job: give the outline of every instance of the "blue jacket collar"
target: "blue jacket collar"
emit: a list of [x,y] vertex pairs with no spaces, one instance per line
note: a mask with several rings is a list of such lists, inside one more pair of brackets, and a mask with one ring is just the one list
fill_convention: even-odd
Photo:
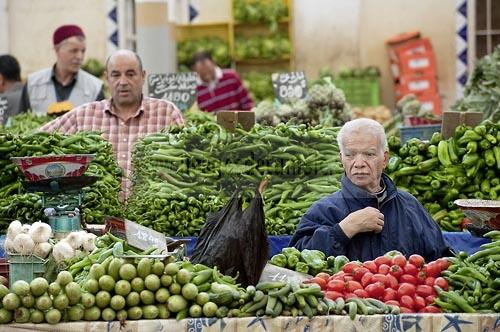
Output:
[[[353,198],[359,201],[364,204],[376,204],[377,200],[375,195],[359,187],[352,183],[350,179],[344,174],[341,179],[342,189],[344,197],[349,198]],[[387,195],[386,200],[385,198],[384,203],[389,200],[395,197],[397,193],[397,188],[393,182],[386,174],[382,174],[382,181],[384,181],[386,187]]]

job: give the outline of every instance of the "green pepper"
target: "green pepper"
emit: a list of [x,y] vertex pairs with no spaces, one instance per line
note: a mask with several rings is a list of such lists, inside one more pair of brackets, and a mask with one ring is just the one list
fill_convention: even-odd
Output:
[[412,156],[417,156],[419,154],[419,150],[417,146],[411,146],[409,150],[409,155]]
[[457,126],[455,130],[454,137],[457,140],[463,136],[465,132],[470,128],[464,124]]
[[333,268],[334,272],[335,273],[341,270],[343,266],[349,262],[349,260],[346,256],[342,255],[338,255],[340,256],[336,256],[334,260],[334,264]]
[[420,170],[418,166],[407,166],[409,167],[404,167],[395,172],[395,173],[397,177],[404,176],[412,175],[417,174],[421,171]]
[[432,181],[432,177],[428,175],[414,175],[412,179],[412,182],[420,184],[428,184]]
[[492,149],[487,149],[489,150],[484,151],[484,159],[487,166],[490,167],[494,166],[496,162],[494,153]]
[[482,136],[477,133],[473,130],[470,129],[466,131],[463,136],[459,138],[457,142],[459,146],[460,145],[465,145],[470,141],[480,141],[482,140]]
[[307,274],[309,273],[309,268],[308,264],[307,264],[303,262],[298,262],[295,267],[295,271]]
[[450,138],[448,142],[448,151],[450,159],[450,160],[452,163],[456,163],[459,161],[458,154],[458,149],[453,138]]
[[[493,152],[495,157],[496,165],[497,170],[500,170],[500,146],[497,146],[493,147]],[[500,131],[499,132],[500,134]]]
[[402,158],[404,158],[408,156],[409,150],[408,146],[406,144],[402,146],[399,150],[399,151],[398,155]]
[[429,145],[427,152],[427,156],[433,158],[431,157],[436,157],[437,155],[438,150],[436,145]]
[[435,145],[439,144],[440,141],[443,140],[443,137],[441,132],[434,132],[431,137],[430,142],[431,145]]
[[287,258],[291,256],[296,256],[300,257],[300,252],[297,248],[293,247],[285,247],[287,248],[283,248],[281,253],[285,255]]
[[467,166],[471,166],[478,162],[479,158],[479,154],[475,153],[470,154],[468,153],[464,155],[462,159],[462,164],[467,167]]
[[398,166],[400,165],[402,161],[400,157],[398,156],[392,156],[389,160],[388,162],[387,169],[388,172],[391,173],[397,170]]
[[292,269],[295,268],[296,264],[300,261],[299,256],[295,255],[289,255],[287,259],[287,264],[288,268]]
[[441,184],[439,180],[432,180],[430,183],[431,187],[434,189],[439,189],[441,186]]
[[440,141],[438,145],[438,157],[439,161],[443,166],[447,167],[452,165],[449,154],[448,143],[447,141]]
[[467,177],[470,178],[474,178],[476,175],[479,169],[483,167],[485,164],[485,163],[484,159],[479,159],[476,163],[476,164],[471,167],[468,168],[466,172]]
[[466,146],[467,152],[468,153],[475,153],[477,150],[477,142],[473,141],[471,141],[467,143],[467,148]]
[[307,263],[310,268],[314,270],[321,270],[325,268],[326,266],[325,256],[324,253],[318,250],[314,250],[304,249],[301,253],[301,257],[304,262]]
[[496,185],[495,187],[491,188],[489,192],[489,196],[491,200],[497,200],[500,194],[500,185]]
[[277,254],[272,257],[270,261],[271,264],[281,267],[286,268],[287,264],[287,259],[285,255],[283,254]]
[[473,129],[475,133],[479,134],[477,135],[485,136],[487,132],[487,129],[485,125],[479,125],[477,126]]
[[490,142],[488,140],[484,139],[480,141],[479,146],[482,150],[488,150],[491,146]]

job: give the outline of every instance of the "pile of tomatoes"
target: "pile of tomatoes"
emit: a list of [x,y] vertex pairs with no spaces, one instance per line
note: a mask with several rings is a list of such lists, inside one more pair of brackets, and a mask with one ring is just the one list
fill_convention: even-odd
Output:
[[438,286],[444,290],[448,290],[448,282],[440,276],[442,271],[447,269],[450,263],[445,257],[432,262],[426,263],[421,255],[411,255],[408,259],[400,254],[381,256],[372,261],[361,263],[356,261],[350,262],[343,266],[342,270],[330,276],[326,273],[320,273],[308,281],[319,284],[327,299],[335,300],[340,297],[347,299],[354,297],[363,298],[375,298],[387,304],[399,306],[402,313],[440,313],[441,309],[433,305],[436,295],[434,285]]

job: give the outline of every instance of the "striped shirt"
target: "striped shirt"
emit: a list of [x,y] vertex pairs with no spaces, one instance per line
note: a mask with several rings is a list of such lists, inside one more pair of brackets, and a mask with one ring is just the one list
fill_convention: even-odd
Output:
[[216,70],[216,78],[215,82],[208,83],[200,82],[197,87],[197,101],[200,109],[206,112],[214,112],[222,110],[249,110],[253,107],[253,103],[246,89],[243,85],[237,73],[229,69],[221,69],[217,67]]
[[131,182],[132,164],[131,157],[133,146],[137,139],[146,135],[158,132],[162,129],[172,125],[184,125],[184,120],[180,112],[174,104],[168,101],[151,98],[143,96],[142,102],[140,107],[132,117],[125,121],[118,117],[111,100],[104,100],[85,104],[44,125],[40,130],[49,132],[58,131],[62,133],[70,134],[83,131],[94,131],[101,132],[103,138],[109,141],[112,145],[115,156],[119,165],[124,171],[124,178],[122,181],[122,187],[125,197],[128,197],[131,189]]

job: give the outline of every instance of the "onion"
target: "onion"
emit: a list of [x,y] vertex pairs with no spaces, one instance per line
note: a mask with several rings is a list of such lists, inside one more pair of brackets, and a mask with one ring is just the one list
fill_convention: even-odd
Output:
[[7,237],[11,239],[13,241],[18,234],[21,233],[22,229],[22,225],[20,221],[16,220],[15,220],[10,223],[10,224],[7,231]]
[[91,233],[86,233],[83,243],[83,249],[89,252],[91,252],[96,248],[95,244],[95,240],[97,237],[95,234]]
[[72,249],[76,250],[78,248],[82,246],[83,241],[83,237],[81,232],[71,232],[64,240],[71,245]]
[[61,241],[54,245],[52,255],[53,253],[54,260],[58,263],[66,259],[72,258],[74,255],[74,251],[70,244],[66,241]]
[[10,239],[8,236],[5,240],[4,244],[4,248],[7,253],[16,253],[16,251],[14,245],[13,239]]
[[32,224],[30,230],[29,229],[29,234],[35,243],[41,243],[48,242],[52,232],[52,230],[50,225],[40,221],[39,221]]
[[22,234],[18,234],[14,240],[14,247],[16,252],[23,255],[31,255],[33,251],[35,244],[32,239],[28,234],[20,233]]
[[37,256],[41,258],[46,258],[49,254],[52,249],[52,245],[50,243],[46,242],[41,242],[43,243],[38,243],[35,245],[33,253]]
[[21,233],[26,234],[28,234],[30,230],[31,226],[32,225],[27,224],[23,224],[21,229]]

